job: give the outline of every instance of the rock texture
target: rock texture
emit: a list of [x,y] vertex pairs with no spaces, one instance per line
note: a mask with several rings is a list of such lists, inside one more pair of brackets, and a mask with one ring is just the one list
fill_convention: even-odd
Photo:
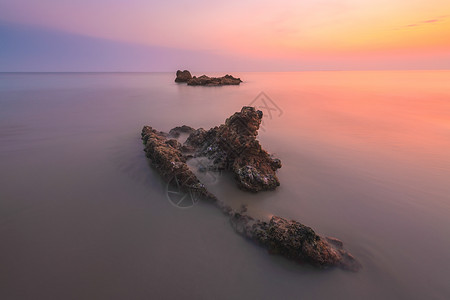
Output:
[[189,85],[194,86],[202,85],[200,86],[210,86],[233,85],[238,85],[243,81],[239,78],[236,78],[231,75],[226,75],[222,77],[211,77],[204,75],[198,77],[194,76],[193,77],[189,71],[185,70],[184,71],[178,70],[176,73],[176,77],[175,82],[181,83],[185,82]]
[[263,113],[253,107],[243,107],[241,111],[234,114],[226,120],[224,124],[206,131],[202,129],[198,129],[190,134],[185,143],[186,146],[194,150],[196,156],[204,156],[212,159],[216,169],[223,170],[228,170],[234,173],[237,184],[241,189],[255,192],[274,189],[281,184],[276,175],[276,170],[282,167],[279,159],[273,158],[263,149],[257,139],[258,130],[262,120]]
[[230,219],[232,224],[237,232],[267,248],[270,254],[278,254],[300,263],[309,263],[321,268],[326,268],[336,266],[353,271],[358,271],[361,267],[358,261],[348,252],[343,249],[343,245],[340,240],[333,238],[325,238],[316,234],[313,229],[293,220],[288,220],[274,215],[269,222],[259,220],[255,220],[249,216],[238,213],[234,213]]
[[[334,266],[353,271],[357,271],[361,266],[351,254],[344,250],[342,242],[338,239],[318,236],[311,228],[298,222],[274,216],[268,222],[247,216],[245,207],[237,211],[215,197],[206,188],[189,168],[186,162],[192,155],[205,156],[212,159],[214,168],[228,170],[234,173],[238,184],[242,188],[253,192],[273,189],[280,184],[274,172],[282,166],[280,160],[272,158],[261,146],[256,138],[262,117],[262,112],[252,107],[243,107],[241,111],[234,114],[221,125],[207,131],[186,126],[175,127],[168,134],[156,130],[149,126],[144,126],[141,134],[145,149],[146,155],[150,160],[151,164],[167,181],[176,176],[182,190],[187,193],[194,194],[199,198],[213,201],[230,219],[231,224],[238,233],[256,242],[267,249],[271,254],[278,254],[295,261],[302,263],[308,263],[323,268]],[[179,137],[181,133],[190,134],[183,146],[174,138]]]
[[216,198],[213,194],[209,193],[205,187],[190,169],[186,163],[186,159],[181,152],[181,145],[176,139],[168,139],[166,133],[160,132],[155,130],[149,126],[144,126],[141,134],[145,149],[146,155],[150,160],[151,164],[160,174],[165,180],[170,180],[175,177],[177,177],[181,190],[187,193],[193,193],[197,196],[205,199],[216,200]]
[[188,80],[192,79],[192,75],[191,74],[188,70],[183,70],[185,71],[178,70],[176,73],[176,77],[175,82],[188,82]]
[[231,85],[238,85],[242,82],[240,78],[236,78],[228,74],[222,77],[209,77],[205,75],[203,75],[199,77],[194,76],[193,78],[187,81],[187,84],[193,86],[201,85],[204,86],[210,86]]

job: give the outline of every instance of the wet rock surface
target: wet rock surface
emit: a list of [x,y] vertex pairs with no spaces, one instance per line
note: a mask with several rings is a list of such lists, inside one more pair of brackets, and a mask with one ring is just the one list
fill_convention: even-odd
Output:
[[[194,194],[201,199],[211,200],[225,214],[229,217],[232,225],[236,232],[268,249],[269,253],[280,255],[300,263],[308,263],[321,268],[325,268],[334,266],[353,271],[359,270],[361,266],[353,256],[343,249],[343,243],[336,238],[322,237],[316,234],[314,230],[296,221],[274,216],[268,221],[259,220],[247,215],[247,208],[243,205],[239,210],[235,210],[209,192],[187,165],[187,160],[195,156],[202,157],[207,157],[213,161],[213,169],[222,170],[228,170],[234,173],[239,187],[245,190],[254,192],[274,189],[280,184],[274,172],[281,167],[281,161],[272,157],[264,150],[256,139],[257,134],[262,118],[262,112],[252,107],[243,107],[241,111],[234,114],[221,125],[207,131],[201,128],[195,129],[186,125],[174,128],[168,133],[158,131],[149,126],[144,126],[141,134],[145,149],[146,155],[150,160],[151,164],[165,180],[169,181],[175,177],[181,189],[186,193]],[[179,137],[181,133],[190,134],[183,145],[173,138]]]
[[230,219],[233,226],[237,232],[246,237],[255,241],[262,246],[268,249],[269,253],[281,255],[299,263],[308,263],[321,268],[326,268],[336,266],[352,271],[357,271],[362,267],[359,263],[350,253],[343,249],[343,245],[341,241],[335,238],[325,238],[316,234],[313,229],[293,220],[288,220],[274,215],[269,222],[254,219],[249,216],[238,213],[234,213]]
[[262,148],[258,140],[256,139],[263,115],[261,111],[257,110],[253,107],[243,107],[241,111],[234,114],[226,120],[224,124],[206,131],[202,129],[198,129],[190,134],[184,144],[194,150],[196,156],[203,156],[207,157],[213,161],[215,167],[219,170],[226,170],[230,171],[234,174],[237,184],[241,189],[253,192],[275,189],[280,183],[276,175],[276,170],[281,168],[281,161],[270,156],[268,152]]
[[204,75],[198,77],[192,76],[190,72],[186,70],[183,71],[177,70],[175,82],[181,83],[185,82],[189,85],[194,86],[211,86],[234,85],[238,85],[243,81],[239,78],[236,78],[231,75],[227,75],[220,77],[211,77]]
[[216,197],[207,191],[206,187],[201,183],[192,171],[191,171],[186,163],[186,159],[181,152],[181,145],[177,140],[168,138],[168,134],[154,130],[151,126],[144,126],[141,134],[144,145],[147,158],[149,158],[152,166],[156,169],[165,180],[169,181],[176,177],[181,191],[188,193],[192,193],[199,197],[215,201]]

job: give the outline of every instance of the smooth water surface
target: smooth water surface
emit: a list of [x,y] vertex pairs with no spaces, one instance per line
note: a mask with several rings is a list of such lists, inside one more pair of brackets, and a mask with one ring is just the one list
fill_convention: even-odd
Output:
[[[90,73],[0,74],[0,299],[9,299],[390,299],[450,299],[450,71],[242,73],[243,85],[222,87],[193,87],[174,83],[174,74],[156,73]],[[295,219],[315,229],[319,234],[335,236],[361,261],[363,268],[358,274],[335,269],[323,271],[294,263],[269,253],[234,233],[226,217],[216,208],[204,202],[189,209],[177,209],[167,200],[166,185],[149,166],[144,155],[140,134],[143,124],[165,131],[182,124],[207,128],[217,125],[243,106],[256,105],[265,115],[259,138],[263,146],[282,160],[283,166],[278,172],[281,185],[276,191],[252,194],[238,190],[229,174],[214,174],[205,184],[220,198],[236,207],[246,203],[251,214],[264,218],[274,214]]]

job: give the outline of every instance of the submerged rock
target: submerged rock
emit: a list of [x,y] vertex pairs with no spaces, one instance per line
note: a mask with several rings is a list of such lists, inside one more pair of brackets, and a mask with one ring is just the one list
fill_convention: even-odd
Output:
[[183,70],[185,71],[178,70],[176,73],[176,77],[175,82],[188,82],[188,80],[192,79],[192,75],[191,74],[188,70]]
[[239,78],[236,78],[231,75],[226,75],[222,77],[211,77],[204,75],[197,77],[196,76],[192,77],[191,73],[186,70],[183,71],[177,70],[175,82],[180,82],[178,83],[186,82],[188,85],[195,86],[199,85],[204,86],[210,86],[233,85],[238,85],[243,81]]
[[[234,173],[238,186],[245,190],[254,192],[274,189],[280,184],[274,172],[281,167],[281,160],[273,158],[264,150],[256,139],[257,134],[262,118],[262,112],[252,107],[243,107],[241,111],[234,114],[221,125],[207,131],[201,128],[197,129],[188,126],[174,127],[169,134],[158,131],[149,126],[144,126],[141,134],[145,149],[146,155],[150,160],[152,166],[168,181],[175,177],[177,184],[185,193],[193,194],[202,199],[212,200],[230,219],[232,225],[238,233],[256,242],[267,249],[270,253],[277,254],[301,263],[308,263],[323,268],[334,266],[340,267],[348,270],[357,271],[361,266],[351,254],[344,250],[342,242],[338,239],[318,236],[311,228],[296,221],[273,216],[268,222],[254,218],[245,214],[247,209],[244,205],[237,211],[218,199],[209,192],[187,165],[187,160],[194,155],[207,157],[213,161],[213,170],[228,170]],[[183,145],[171,137],[178,137],[181,133],[190,134]]]

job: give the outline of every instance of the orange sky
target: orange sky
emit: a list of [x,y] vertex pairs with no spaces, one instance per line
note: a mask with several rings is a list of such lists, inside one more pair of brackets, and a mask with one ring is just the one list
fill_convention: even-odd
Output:
[[252,0],[231,0],[214,2],[210,0],[149,1],[139,0],[81,0],[77,1],[49,0],[34,1],[30,0],[0,0],[3,8],[0,12],[0,19],[14,22],[41,25],[66,31],[127,42],[194,50],[207,50],[220,54],[265,59],[294,60],[304,58],[329,60],[356,57],[360,59],[405,57],[418,58],[442,56],[450,63],[450,0],[280,0],[276,1]]

